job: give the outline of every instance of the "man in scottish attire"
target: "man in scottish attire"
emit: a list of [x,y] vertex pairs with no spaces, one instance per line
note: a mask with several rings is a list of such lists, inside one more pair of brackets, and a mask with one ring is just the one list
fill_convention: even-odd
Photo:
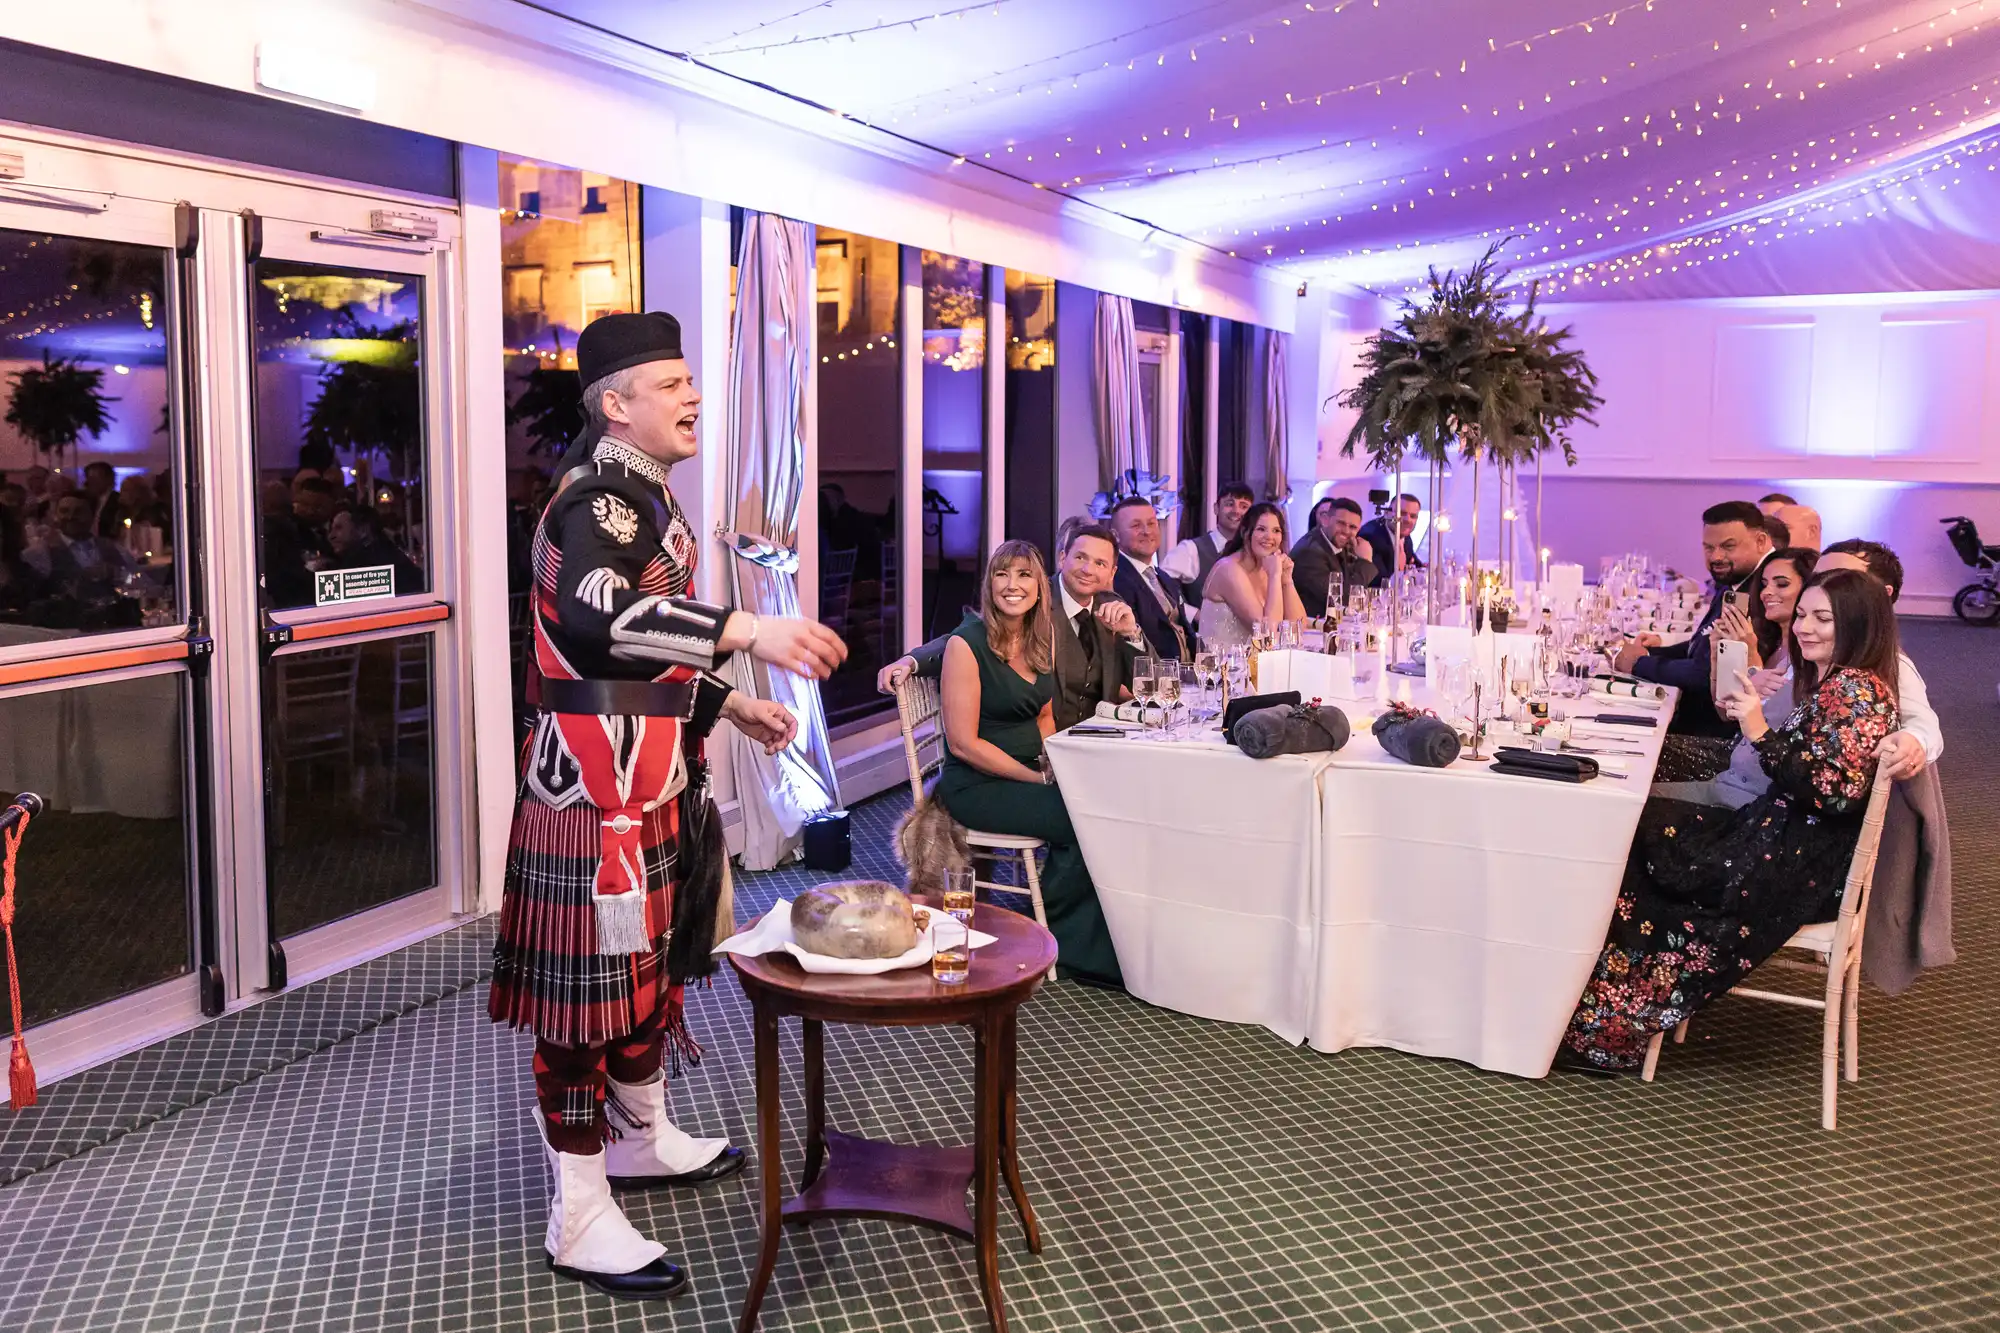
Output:
[[791,741],[797,723],[783,706],[733,691],[712,673],[734,650],[821,679],[846,655],[833,633],[809,621],[758,617],[689,599],[700,541],[667,488],[669,468],[694,454],[700,397],[681,352],[679,325],[670,314],[608,315],[583,330],[576,349],[591,443],[574,452],[533,537],[533,720],[512,831],[489,1009],[493,1020],[533,1030],[538,1119],[555,1183],[546,1246],[553,1271],[614,1296],[656,1300],[681,1290],[688,1276],[624,1217],[609,1189],[701,1184],[742,1170],[744,1155],[724,1139],[690,1137],[669,1120],[664,1066],[700,1057],[681,1012],[684,984],[714,970],[710,954],[726,892],[726,851],[707,788],[701,741],[722,717],[774,752]]

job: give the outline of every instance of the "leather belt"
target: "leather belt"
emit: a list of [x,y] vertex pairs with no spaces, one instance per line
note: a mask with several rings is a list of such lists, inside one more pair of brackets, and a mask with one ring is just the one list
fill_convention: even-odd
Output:
[[539,682],[539,705],[546,712],[575,715],[688,717],[692,714],[696,688],[694,683],[596,680],[567,680],[544,677]]

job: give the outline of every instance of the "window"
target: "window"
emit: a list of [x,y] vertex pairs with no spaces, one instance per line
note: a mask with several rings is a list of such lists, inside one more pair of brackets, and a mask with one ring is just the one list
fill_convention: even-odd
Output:
[[985,265],[926,250],[921,255],[923,310],[923,505],[924,626],[927,638],[949,632],[977,605],[985,554],[985,386],[986,328]]
[[167,253],[160,248],[0,229],[0,488],[0,626],[34,627],[24,638],[0,634],[0,644],[177,623],[179,618],[176,425],[170,403],[176,371],[168,338]]
[[1057,283],[1051,278],[1008,269],[1005,275],[1007,330],[1005,386],[1006,472],[1006,536],[1034,541],[1052,561],[1059,471],[1056,449]]
[[532,580],[529,555],[534,526],[551,494],[554,465],[584,425],[575,356],[576,337],[592,318],[642,309],[638,205],[639,186],[569,168],[501,155],[499,165],[505,305],[503,328],[507,421],[509,601],[516,711],[525,713],[525,675],[530,639],[528,596]]
[[902,450],[901,378],[896,326],[901,287],[899,245],[859,234],[818,230],[815,285],[819,335],[818,400],[819,618],[847,642],[850,657],[823,686],[822,695],[831,728],[855,723],[893,709],[893,703],[876,692],[874,680],[880,666],[901,654],[902,571],[897,522]]

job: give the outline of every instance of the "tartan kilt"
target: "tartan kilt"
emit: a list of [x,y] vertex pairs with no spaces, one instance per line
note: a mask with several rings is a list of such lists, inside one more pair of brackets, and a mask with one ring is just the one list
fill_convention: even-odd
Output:
[[663,1004],[669,1008],[668,1041],[677,1056],[696,1059],[681,1014],[682,988],[668,984],[665,942],[670,931],[680,823],[678,796],[644,815],[642,835],[646,927],[654,947],[639,954],[613,956],[598,955],[593,889],[600,861],[602,810],[585,800],[557,809],[522,790],[512,825],[489,1003],[491,1020],[531,1030],[541,1039],[563,1046],[598,1046],[621,1039]]

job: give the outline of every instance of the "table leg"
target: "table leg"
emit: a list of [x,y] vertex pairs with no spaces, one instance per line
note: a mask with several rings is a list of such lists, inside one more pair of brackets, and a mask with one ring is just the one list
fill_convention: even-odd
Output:
[[758,1119],[758,1143],[762,1198],[760,1211],[761,1243],[757,1269],[747,1290],[738,1333],[751,1333],[756,1327],[760,1305],[774,1271],[781,1234],[781,1172],[778,1043],[778,1019],[774,1010],[754,1000],[755,1072]]
[[1003,1032],[1000,1054],[1002,1099],[999,1142],[1000,1162],[1007,1187],[1023,1226],[1028,1251],[1038,1255],[1042,1252],[1037,1221],[1019,1174],[1017,1151],[1017,1011],[1009,1011],[1002,1020]]
[[801,1193],[810,1188],[820,1175],[825,1155],[825,1135],[823,1029],[822,1020],[802,1019],[802,1035],[805,1093],[807,1116],[805,1155],[799,1189]]
[[994,1333],[1005,1333],[1006,1328],[997,1251],[997,1211],[998,1169],[1002,1092],[1000,1072],[1003,1066],[1004,1019],[989,1012],[975,1024],[975,1197],[974,1230],[982,1292]]

